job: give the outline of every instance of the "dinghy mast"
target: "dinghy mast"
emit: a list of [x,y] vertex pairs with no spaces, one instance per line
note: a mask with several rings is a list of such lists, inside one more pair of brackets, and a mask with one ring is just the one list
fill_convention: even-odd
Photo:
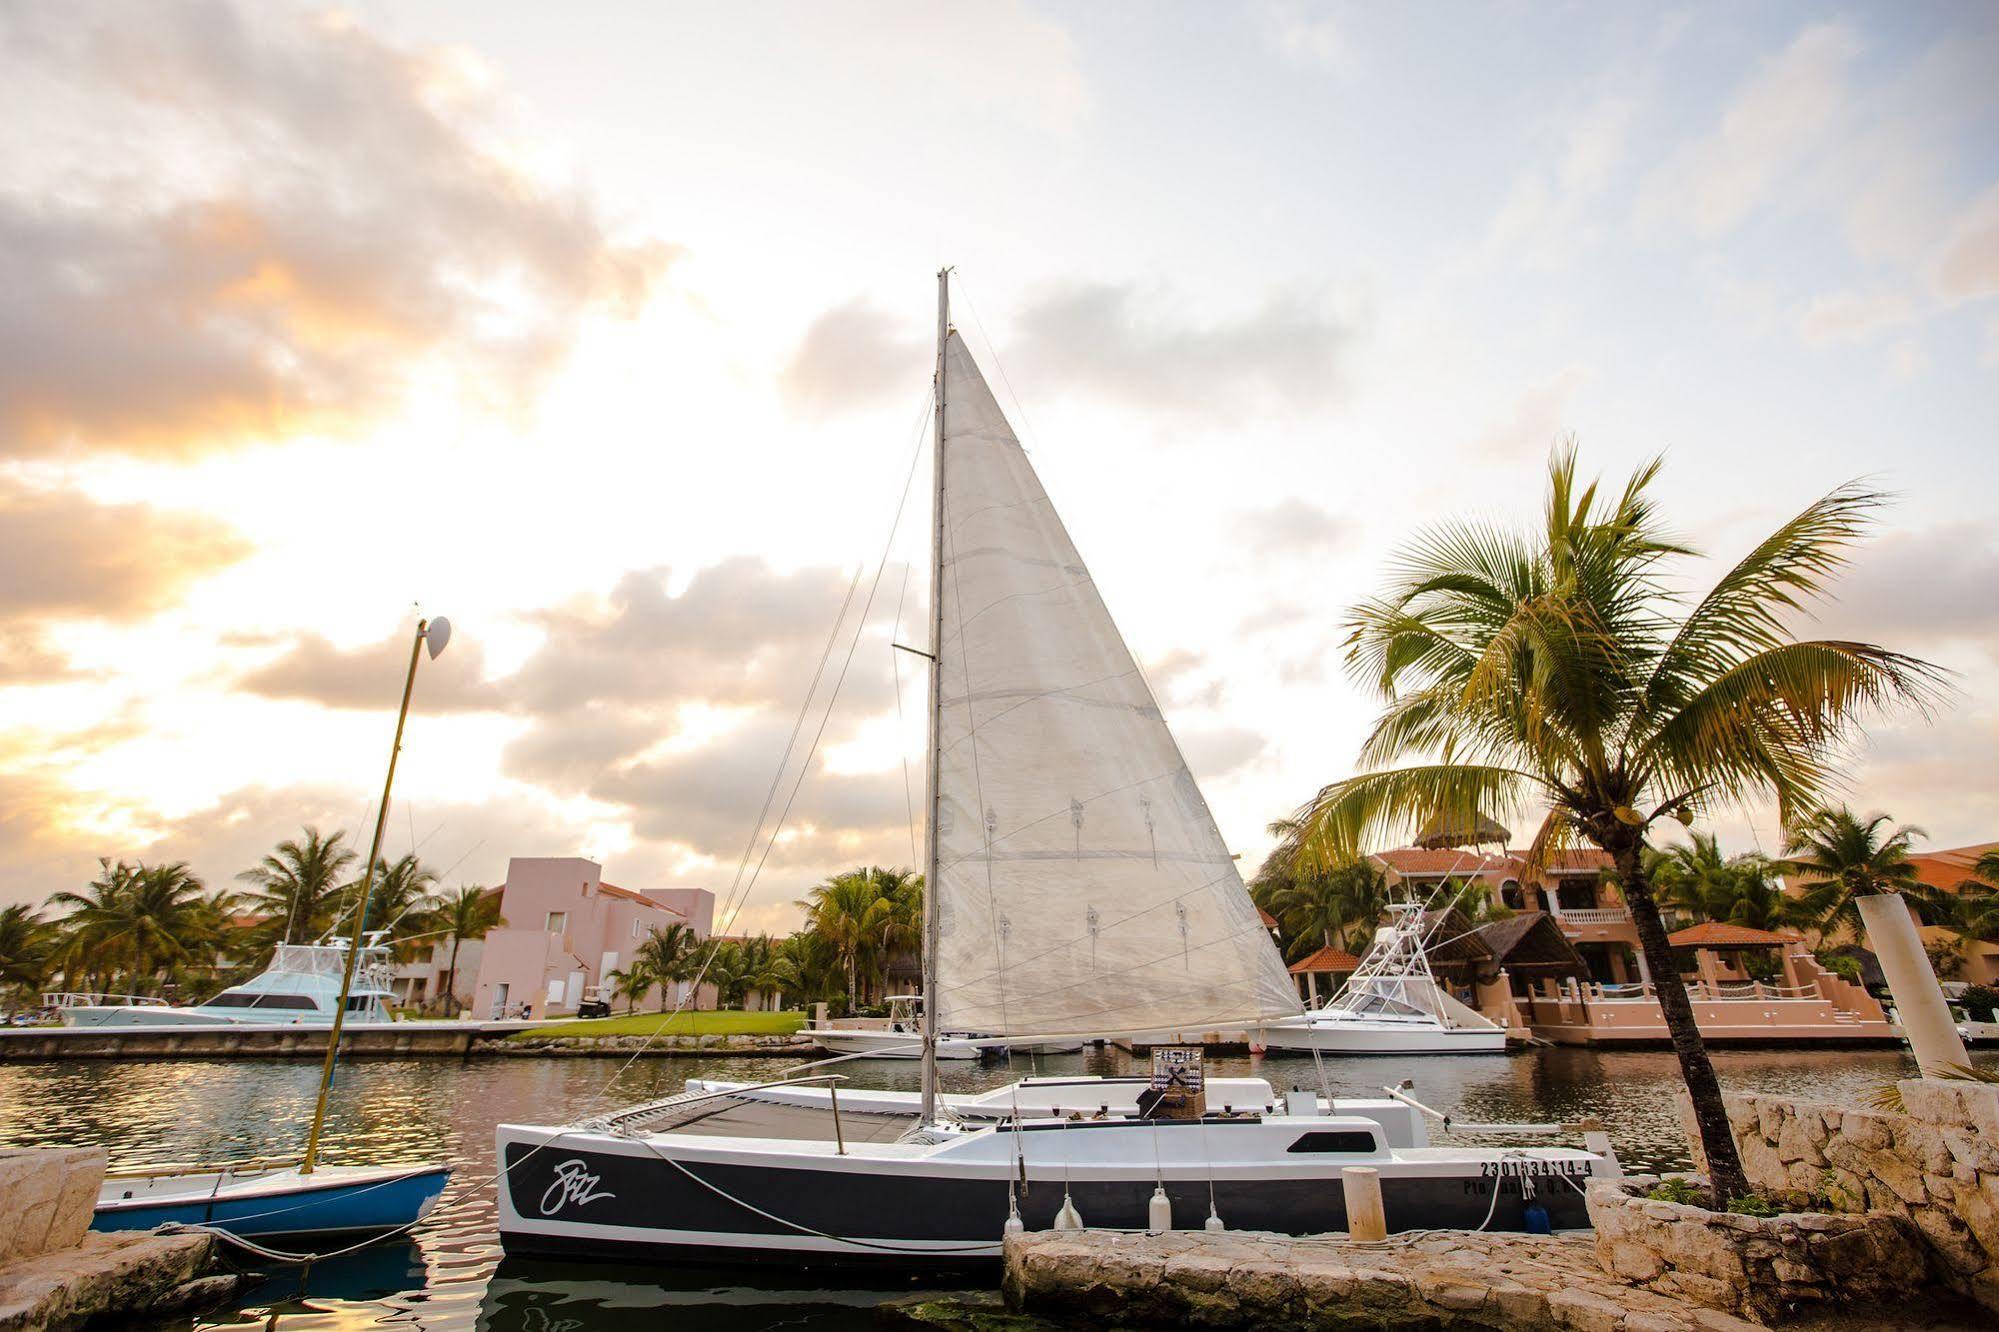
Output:
[[938,829],[943,629],[943,553],[946,377],[945,357],[949,326],[949,267],[938,270],[938,333],[934,391],[933,496],[931,587],[930,687],[927,714],[925,853],[921,963],[923,1005],[922,1016],[921,1122],[927,1126],[935,1121],[937,1086],[937,1031],[938,1007],[937,966],[940,933]]

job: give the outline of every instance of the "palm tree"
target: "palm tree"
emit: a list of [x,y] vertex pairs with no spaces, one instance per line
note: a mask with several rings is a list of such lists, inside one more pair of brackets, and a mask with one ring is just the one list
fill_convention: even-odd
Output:
[[63,890],[51,895],[48,904],[73,908],[61,924],[67,937],[62,950],[66,969],[87,965],[98,979],[123,973],[135,992],[154,986],[164,968],[192,957],[202,947],[212,952],[221,938],[204,936],[206,919],[198,909],[204,900],[204,886],[183,861],[150,867],[100,858],[100,876],[81,893]]
[[1795,895],[1787,894],[1775,877],[1778,865],[1753,852],[1725,857],[1712,833],[1695,833],[1688,843],[1677,844],[1648,857],[1647,865],[1657,900],[1690,921],[1717,921],[1766,930],[1785,929],[1807,930],[1822,926],[1835,906],[1835,891],[1827,884],[1811,884]]
[[239,880],[253,885],[250,900],[273,920],[275,942],[302,943],[314,936],[326,923],[338,894],[340,873],[359,855],[343,845],[344,830],[323,837],[315,827],[305,826],[303,839],[285,839],[254,868],[237,875]]
[[[409,960],[404,954],[410,951],[402,941],[428,931],[429,913],[438,903],[430,892],[438,877],[413,854],[407,854],[392,863],[382,859],[377,860],[373,886],[367,907],[367,927],[388,931],[388,939],[396,948],[398,960]],[[341,914],[351,911],[353,898],[358,895],[362,884],[358,880],[342,890],[348,899]]]
[[1668,942],[1644,860],[1652,826],[1773,795],[1786,824],[1820,807],[1836,782],[1838,761],[1867,711],[1897,705],[1924,708],[1944,691],[1944,673],[1927,663],[1868,643],[1795,639],[1791,619],[1841,568],[1884,497],[1859,486],[1844,486],[1812,504],[1761,542],[1687,611],[1668,575],[1674,562],[1695,553],[1666,534],[1648,492],[1660,464],[1643,465],[1614,496],[1579,484],[1572,446],[1553,455],[1543,529],[1527,534],[1476,521],[1434,529],[1403,552],[1391,590],[1350,613],[1347,663],[1386,703],[1360,755],[1367,772],[1327,785],[1301,812],[1303,853],[1326,864],[1349,859],[1368,836],[1413,829],[1434,816],[1470,822],[1488,810],[1500,818],[1544,803],[1550,811],[1527,854],[1536,867],[1562,847],[1588,842],[1608,853],[1627,901],[1693,1105],[1716,1194],[1723,1201],[1748,1191],[1717,1082]]
[[705,972],[707,982],[716,988],[718,1008],[734,1008],[742,1003],[747,988],[748,960],[743,945],[736,940],[716,939],[711,942]]
[[811,928],[829,941],[845,969],[848,1010],[859,1006],[864,973],[872,983],[891,948],[917,945],[921,927],[921,877],[904,870],[870,866],[835,874],[811,890],[807,899],[799,904],[809,911]]
[[636,957],[623,968],[614,970],[605,978],[611,982],[614,996],[625,999],[628,1016],[635,1012],[637,1002],[660,981],[651,971],[644,959]]
[[841,990],[841,962],[831,942],[814,930],[806,929],[795,933],[778,944],[778,953],[793,975],[794,994],[805,1004],[832,997]]
[[[676,921],[650,931],[634,954],[635,961],[640,962],[661,987],[660,1012],[666,1012],[671,999],[669,989],[672,984],[689,980],[697,971],[697,948],[699,941],[691,927],[684,923]],[[695,1008],[699,1008],[698,992],[695,998]]]
[[456,1010],[455,982],[460,948],[465,940],[484,938],[491,930],[505,924],[501,918],[502,894],[474,885],[463,885],[436,900],[424,924],[431,932],[448,935],[450,948],[449,958],[441,990],[441,997],[448,1011]]
[[0,1004],[4,1004],[5,1017],[10,1022],[19,1008],[21,997],[38,993],[49,972],[52,938],[52,930],[34,908],[25,904],[13,904],[0,910]]
[[784,993],[793,989],[799,982],[799,974],[787,952],[765,935],[745,941],[744,983],[747,994],[770,995],[772,1009],[780,1005]]
[[1927,835],[1914,826],[1892,827],[1884,836],[1883,829],[1893,821],[1884,813],[1863,820],[1844,807],[1814,812],[1796,823],[1787,840],[1781,869],[1804,880],[1827,897],[1822,919],[1826,924],[1842,926],[1856,939],[1860,933],[1857,898],[1883,892],[1908,892],[1920,887],[1917,870],[1910,856],[1914,839]]
[[[1337,946],[1352,952],[1364,952],[1389,904],[1390,894],[1385,872],[1371,858],[1361,857],[1321,870],[1298,863],[1296,842],[1282,842],[1270,853],[1251,886],[1252,897],[1278,920],[1287,942],[1287,956],[1295,962],[1323,947]],[[1271,825],[1274,832],[1282,830],[1283,822]]]

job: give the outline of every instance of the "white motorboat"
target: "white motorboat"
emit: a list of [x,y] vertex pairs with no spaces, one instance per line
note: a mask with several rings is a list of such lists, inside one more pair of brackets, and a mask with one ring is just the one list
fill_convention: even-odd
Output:
[[1501,1053],[1507,1049],[1507,1030],[1457,999],[1438,983],[1428,963],[1427,942],[1446,912],[1432,916],[1414,901],[1391,905],[1389,923],[1381,927],[1353,975],[1329,1003],[1320,1009],[1264,1027],[1257,1036],[1265,1049],[1358,1055],[1398,1055],[1456,1053]]
[[[870,1027],[829,1025],[805,1028],[799,1032],[835,1056],[916,1060],[923,1058],[920,995],[897,995],[888,998],[889,1015],[884,1026]],[[935,1058],[950,1060],[974,1060],[999,1057],[1007,1053],[1040,1054],[1076,1053],[1083,1047],[1080,1041],[1013,1041],[1002,1037],[941,1033],[935,1040]]]
[[[329,1026],[339,1005],[349,945],[345,939],[311,944],[278,944],[270,963],[262,973],[196,1005],[174,1006],[156,1001],[90,1002],[95,996],[51,995],[45,1001],[55,1007],[64,1025],[89,1028],[255,1026]],[[379,1023],[393,1021],[390,954],[377,934],[363,947],[346,1003],[346,1024]]]
[[968,349],[948,324],[948,275],[941,273],[933,477],[929,731],[923,948],[922,1092],[911,1095],[857,1090],[830,1072],[765,1084],[692,1086],[678,1097],[575,1123],[498,1125],[499,1231],[508,1253],[615,1260],[964,1267],[995,1261],[1008,1230],[1082,1226],[1133,1229],[1206,1225],[1307,1234],[1345,1228],[1342,1170],[1361,1165],[1378,1172],[1389,1228],[1585,1226],[1581,1177],[1617,1168],[1607,1149],[1435,1147],[1414,1107],[1357,1106],[1301,1091],[1276,1100],[1266,1084],[1207,1088],[1203,1102],[1152,1089],[1096,1079],[1028,1080],[973,1099],[942,1094],[936,1082],[940,1032],[973,1032],[1010,1041],[1065,1041],[1143,1032],[1252,1030],[1300,1013],[1297,995],[1157,703]]

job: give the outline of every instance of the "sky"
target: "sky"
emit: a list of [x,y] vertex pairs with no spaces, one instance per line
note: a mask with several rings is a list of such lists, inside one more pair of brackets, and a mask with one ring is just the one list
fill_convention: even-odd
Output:
[[[921,681],[890,641],[921,642],[927,541],[923,440],[940,265],[955,265],[953,311],[1156,690],[1230,844],[1254,866],[1277,819],[1351,766],[1378,702],[1344,670],[1341,621],[1416,531],[1457,516],[1532,523],[1551,447],[1573,436],[1587,471],[1616,479],[1659,454],[1661,507],[1714,573],[1822,492],[1861,476],[1896,495],[1819,624],[1933,659],[1957,674],[1934,716],[1885,719],[1845,765],[1852,803],[1922,827],[1939,847],[1999,838],[1999,85],[1999,10],[1965,5],[698,4],[17,2],[0,15],[0,646],[0,902],[36,901],[89,880],[99,856],[185,861],[217,888],[304,824],[368,835],[416,618],[448,615],[451,646],[421,668],[384,848],[417,851],[451,883],[500,883],[510,855],[591,855],[624,887],[697,886],[744,900],[735,930],[786,929],[814,881],[854,862],[915,863],[910,790],[921,791]],[[1778,849],[1771,812],[1750,808],[1717,822],[1729,849]],[[751,841],[764,802],[786,815],[774,844]]]

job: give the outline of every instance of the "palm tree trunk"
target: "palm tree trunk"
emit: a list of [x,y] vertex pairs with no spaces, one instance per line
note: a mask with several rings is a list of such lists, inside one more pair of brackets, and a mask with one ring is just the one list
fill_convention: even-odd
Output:
[[1701,1035],[1642,863],[1640,839],[1634,837],[1629,845],[1612,848],[1620,886],[1633,919],[1663,1017],[1688,1090],[1717,1207],[1750,1192],[1729,1123],[1720,1085]]
[[446,972],[443,990],[444,1011],[449,1015],[455,1015],[457,1004],[455,996],[455,974],[461,936],[454,932],[450,957]]

